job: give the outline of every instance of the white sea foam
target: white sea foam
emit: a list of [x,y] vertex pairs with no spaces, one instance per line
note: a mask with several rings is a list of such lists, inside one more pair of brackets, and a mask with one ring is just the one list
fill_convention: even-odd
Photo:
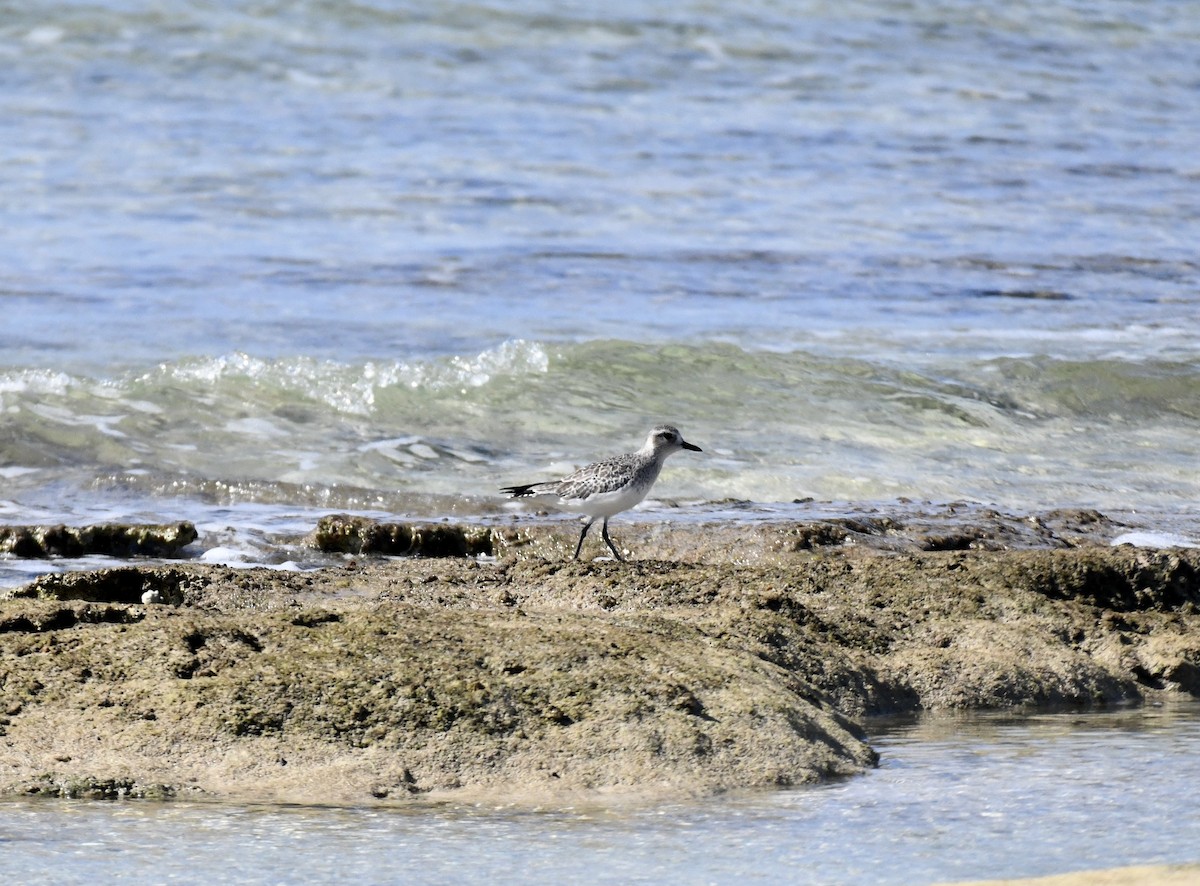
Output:
[[[848,18],[836,4],[816,4],[807,16],[779,16],[773,2],[704,9],[700,29],[645,16],[629,3],[530,24],[518,10],[434,4],[420,22],[339,3],[303,3],[285,17],[261,3],[231,19],[220,4],[189,4],[187,28],[124,3],[45,3],[12,5],[0,51],[12,86],[0,100],[17,126],[0,143],[0,202],[9,209],[0,377],[0,465],[45,465],[44,474],[6,477],[4,494],[30,508],[80,516],[106,495],[118,512],[172,510],[171,481],[184,478],[178,499],[313,501],[306,488],[331,490],[330,501],[485,495],[509,471],[627,450],[651,421],[676,420],[699,444],[729,453],[665,472],[664,495],[694,498],[971,498],[1029,508],[1062,505],[1194,510],[1200,340],[1194,206],[1162,195],[1187,193],[1196,168],[1193,84],[1177,70],[1194,43],[1188,5],[1111,0],[1098,20],[1067,4],[976,4],[932,30],[926,4],[868,3]],[[64,101],[57,70],[108,71],[119,56],[120,77],[79,77],[77,101]],[[1044,51],[1047,33],[1071,46],[1075,77],[1061,77],[1061,57]],[[1153,152],[1143,150],[1146,116],[1110,108],[1155,108]],[[1002,44],[970,17],[1004,22]],[[155,127],[113,127],[152,109]],[[407,121],[402,131],[381,135],[379,119]],[[131,464],[159,479],[126,483]],[[961,123],[932,132],[923,119]],[[779,113],[802,99],[805,115]]]
[[199,562],[242,569],[261,568],[283,571],[299,572],[318,567],[311,565],[307,567],[293,560],[289,560],[277,563],[263,557],[256,551],[226,546],[219,546],[206,550],[196,558]]
[[413,443],[418,442],[420,438],[413,436],[404,436],[374,441],[360,445],[358,448],[358,452],[388,452]]
[[0,373],[0,404],[4,403],[4,394],[38,394],[63,395],[74,381],[70,375],[58,371],[39,369],[27,369]]
[[33,28],[25,34],[24,41],[28,44],[40,47],[47,47],[61,42],[66,35],[66,31],[60,27],[49,25],[44,25]]
[[196,558],[201,562],[222,565],[244,567],[262,565],[258,552],[226,546],[217,546],[206,550]]
[[276,424],[264,418],[258,417],[248,417],[229,421],[225,425],[225,430],[235,434],[263,438],[277,438],[286,436],[286,432]]
[[[399,386],[436,392],[448,389],[479,388],[500,377],[546,373],[549,366],[549,355],[540,343],[511,340],[470,357],[456,356],[418,361],[368,362],[356,364],[302,357],[268,360],[241,353],[160,365],[156,371],[136,377],[135,383],[154,385],[166,380],[206,389],[247,382],[254,390],[269,392],[271,388],[304,396],[325,404],[342,413],[354,415],[369,415],[375,410],[380,391]],[[145,397],[134,402],[145,404]],[[141,411],[152,411],[143,405]]]
[[1175,533],[1152,531],[1147,530],[1127,532],[1113,539],[1111,543],[1113,546],[1124,545],[1131,545],[1136,547],[1155,548],[1161,549],[1168,548],[1200,548],[1200,543],[1196,540]]

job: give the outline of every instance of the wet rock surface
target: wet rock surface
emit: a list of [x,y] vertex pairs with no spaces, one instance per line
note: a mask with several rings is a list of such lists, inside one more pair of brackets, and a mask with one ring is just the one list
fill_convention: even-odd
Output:
[[[884,553],[852,546],[795,549],[795,533],[775,527],[749,534],[759,562],[747,564],[652,560],[579,562],[530,556],[566,543],[565,529],[496,531],[498,562],[460,558],[375,560],[303,573],[182,563],[45,576],[0,601],[0,788],[10,792],[100,796],[153,784],[156,796],[200,792],[215,796],[324,802],[484,798],[519,803],[561,803],[603,797],[668,797],[808,782],[861,772],[876,760],[863,731],[872,714],[951,708],[1096,705],[1200,691],[1200,552],[1084,547]],[[683,551],[702,542],[651,526],[629,533],[642,544]]]
[[197,540],[198,532],[190,521],[167,525],[104,524],[76,527],[62,525],[40,526],[0,526],[0,553],[25,558],[78,557],[97,554],[115,557],[149,556],[156,557],[169,557],[178,555],[181,549]]
[[[1093,509],[1062,509],[1030,514],[1009,514],[967,501],[937,506],[912,504],[886,509],[865,507],[811,519],[774,518],[742,521],[719,520],[681,524],[614,521],[609,530],[624,554],[689,562],[772,563],[791,554],[846,549],[886,553],[909,553],[955,551],[1004,551],[1106,547],[1129,527]],[[552,559],[570,557],[579,534],[576,524],[564,521],[549,525],[520,521],[491,528],[495,553]],[[584,557],[595,556],[600,550],[585,544]]]
[[344,514],[322,517],[315,530],[304,540],[312,547],[325,553],[335,553],[438,557],[455,557],[489,555],[493,552],[491,529],[461,524],[416,524],[379,522],[369,518]]

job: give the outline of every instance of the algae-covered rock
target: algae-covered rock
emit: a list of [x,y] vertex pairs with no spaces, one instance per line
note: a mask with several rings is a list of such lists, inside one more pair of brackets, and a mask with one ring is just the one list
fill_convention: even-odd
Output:
[[339,514],[323,517],[308,538],[310,546],[327,553],[367,554],[436,557],[457,557],[490,555],[493,551],[491,530],[485,527],[442,524],[381,523],[366,517]]
[[9,553],[22,558],[77,557],[89,555],[103,555],[115,557],[147,556],[168,557],[177,555],[181,549],[197,539],[196,527],[189,521],[164,525],[104,524],[76,527],[62,525],[44,526],[0,526],[0,553]]
[[[433,605],[425,575],[405,594],[378,595],[347,606],[348,588],[294,599],[293,607],[246,612],[185,608],[140,608],[137,623],[84,625],[91,604],[12,600],[0,606],[58,606],[55,616],[10,623],[0,656],[0,685],[7,711],[0,762],[9,790],[26,791],[35,774],[10,778],[30,768],[58,773],[46,789],[68,796],[109,796],[91,785],[136,774],[138,783],[195,784],[210,793],[353,801],[385,797],[480,795],[517,801],[601,793],[698,795],[739,787],[797,784],[860,771],[876,758],[853,727],[803,681],[746,649],[728,646],[679,619],[563,609],[526,610],[497,603],[478,605],[487,583],[460,584],[461,604]],[[391,581],[378,573],[365,580],[375,589]]]
[[[303,573],[184,564],[44,577],[0,604],[0,790],[24,792],[44,777],[84,794],[133,783],[202,790],[213,796],[352,803],[417,797],[559,804],[597,797],[699,795],[738,788],[794,784],[862,771],[875,760],[860,727],[869,714],[925,709],[1106,704],[1200,691],[1200,551],[1148,554],[1127,547],[1031,551],[864,554],[851,548],[799,555],[774,565],[449,558],[375,561]],[[141,594],[172,596],[175,606],[143,605]]]
[[172,785],[151,783],[143,784],[131,778],[97,778],[93,776],[66,776],[51,772],[30,780],[23,785],[17,786],[13,792],[30,796],[57,797],[67,799],[118,800],[125,799],[150,799],[159,800],[174,799],[178,790]]
[[86,572],[53,573],[41,576],[24,586],[9,593],[13,597],[31,597],[59,600],[78,600],[129,604],[143,602],[148,594],[153,595],[155,602],[177,604],[182,603],[184,586],[190,579],[190,573],[178,568],[163,568],[144,570],[133,567],[119,567]]

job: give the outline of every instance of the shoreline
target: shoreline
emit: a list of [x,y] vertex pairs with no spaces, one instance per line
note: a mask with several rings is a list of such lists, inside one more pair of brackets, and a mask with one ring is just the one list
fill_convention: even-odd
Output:
[[390,558],[348,554],[342,565],[304,572],[235,568],[184,561],[45,575],[0,599],[0,792],[12,795],[198,797],[297,803],[492,802],[529,807],[657,801],[823,781],[866,771],[877,760],[863,727],[872,715],[958,709],[1075,708],[1200,695],[1200,551],[1108,547],[1101,537],[1118,531],[1092,512],[1060,512],[1057,517],[950,534],[895,521],[715,527],[625,523],[618,544],[671,559],[577,562],[561,558],[571,527],[518,525],[494,530],[492,557]]
[[[613,536],[628,557],[695,563],[770,563],[795,552],[848,549],[884,553],[962,550],[1023,550],[1128,545],[1151,550],[1198,548],[1189,514],[1103,513],[1087,506],[1012,512],[976,502],[835,503],[805,500],[790,503],[712,502],[696,507],[658,501],[647,509],[637,509],[612,525]],[[570,514],[511,508],[504,513],[387,518],[350,512],[311,512],[306,525],[291,517],[290,528],[273,531],[214,524],[175,519],[161,523],[41,524],[0,524],[0,594],[47,573],[97,570],[134,563],[161,565],[188,562],[248,568],[314,569],[345,566],[345,559],[361,555],[377,556],[571,558],[580,522]],[[607,550],[587,544],[582,559],[609,559]]]
[[1194,864],[1140,865],[1088,870],[1045,876],[1026,878],[1011,878],[965,881],[940,886],[1194,886],[1200,882],[1200,863]]

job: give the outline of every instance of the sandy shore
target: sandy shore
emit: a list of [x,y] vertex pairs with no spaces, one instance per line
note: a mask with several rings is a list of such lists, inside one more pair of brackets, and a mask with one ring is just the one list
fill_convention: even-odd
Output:
[[1086,871],[1075,873],[1027,879],[1012,879],[977,881],[957,884],[957,886],[1197,886],[1200,882],[1200,864],[1188,865],[1137,866],[1102,870]]
[[[568,538],[558,529],[497,535],[496,559],[360,559],[345,566],[301,573],[181,563],[45,576],[0,602],[0,790],[25,794],[186,796],[342,803],[420,799],[538,804],[695,796],[730,790],[805,783],[860,772],[876,762],[863,728],[873,714],[929,709],[1094,705],[1200,692],[1200,552],[1061,545],[1015,550],[884,550],[815,541],[822,533],[785,527],[720,532],[649,525],[623,533],[640,545],[677,552],[679,559],[589,563],[547,558]],[[726,555],[742,531],[742,564]]]

